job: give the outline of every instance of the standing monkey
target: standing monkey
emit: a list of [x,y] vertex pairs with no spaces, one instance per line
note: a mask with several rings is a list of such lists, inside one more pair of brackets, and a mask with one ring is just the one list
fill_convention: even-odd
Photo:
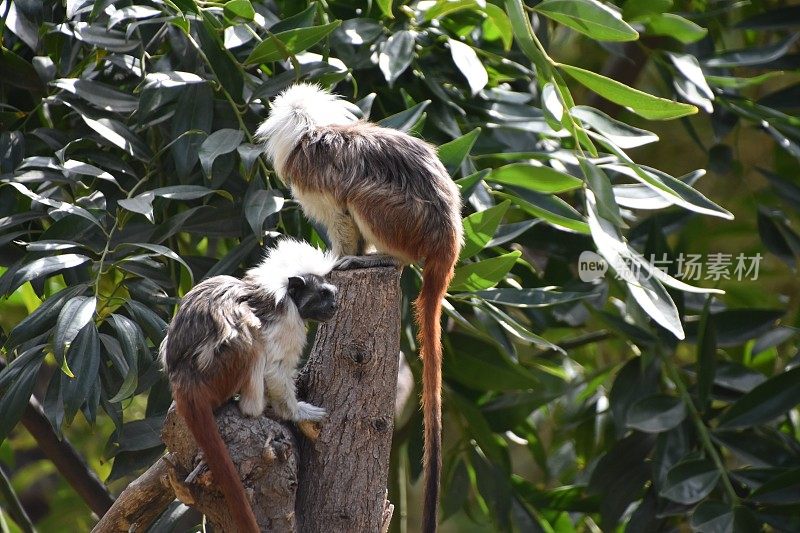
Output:
[[376,265],[386,261],[379,256],[355,257],[365,254],[369,245],[406,263],[424,261],[423,284],[415,306],[419,326],[423,367],[423,407],[425,427],[425,490],[423,532],[436,532],[441,462],[441,301],[451,280],[462,242],[461,201],[458,189],[439,160],[432,146],[405,133],[356,119],[349,105],[316,85],[298,84],[287,89],[273,101],[270,115],[257,132],[266,141],[266,152],[279,176],[287,183],[306,214],[326,228],[336,254],[344,256],[340,264],[346,267]]
[[186,294],[160,348],[160,355],[171,385],[177,411],[184,420],[204,455],[204,459],[225,498],[239,533],[256,533],[260,531],[240,478],[217,428],[213,411],[239,393],[239,409],[247,416],[261,416],[265,407],[265,393],[276,413],[282,418],[293,421],[318,421],[325,417],[324,409],[297,400],[294,383],[297,365],[306,342],[305,320],[329,321],[336,309],[335,298],[336,288],[323,279],[334,267],[335,257],[303,243],[284,238],[266,257],[260,265],[250,270],[242,280],[228,276],[216,276],[203,281]]

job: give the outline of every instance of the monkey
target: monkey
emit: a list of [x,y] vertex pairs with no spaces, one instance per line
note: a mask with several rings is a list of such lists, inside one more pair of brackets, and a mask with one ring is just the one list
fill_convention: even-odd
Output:
[[[264,141],[264,149],[278,176],[287,184],[306,216],[324,226],[335,254],[342,256],[336,268],[360,268],[394,263],[393,258],[404,264],[423,261],[422,287],[415,305],[423,365],[424,462],[425,484],[423,531],[429,533],[437,529],[441,463],[441,324],[442,300],[451,281],[462,243],[461,198],[457,187],[440,161],[432,145],[402,132],[357,119],[351,104],[314,84],[297,84],[288,88],[273,100],[268,118],[258,127],[257,136]],[[380,254],[364,255],[373,249]]]
[[212,412],[239,393],[238,407],[244,415],[255,417],[262,415],[267,397],[277,416],[290,421],[321,421],[327,414],[323,408],[297,400],[295,386],[296,368],[306,343],[305,320],[328,321],[336,312],[336,287],[324,280],[335,264],[335,256],[299,241],[283,238],[255,268],[250,269],[242,279],[221,275],[203,280],[186,294],[160,346],[160,356],[171,386],[177,412],[184,420],[204,455],[204,459],[221,490],[240,533],[254,533],[260,531],[240,478],[217,428]]

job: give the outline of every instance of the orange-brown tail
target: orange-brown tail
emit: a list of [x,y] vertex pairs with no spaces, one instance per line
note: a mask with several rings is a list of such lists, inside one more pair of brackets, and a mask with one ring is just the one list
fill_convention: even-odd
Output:
[[456,247],[444,253],[430,255],[425,259],[422,288],[416,302],[416,312],[423,363],[423,383],[422,401],[424,424],[424,467],[425,477],[424,486],[423,533],[435,533],[438,522],[438,504],[440,489],[440,476],[442,465],[441,439],[442,423],[441,388],[442,376],[441,318],[442,300],[452,278],[454,266],[458,256],[458,251]]
[[190,393],[182,394],[176,391],[175,398],[178,413],[184,418],[194,438],[204,454],[206,463],[209,467],[216,483],[220,488],[227,502],[232,517],[239,533],[259,533],[260,529],[257,523],[238,473],[231,459],[225,444],[220,435],[211,407],[208,402],[198,398]]

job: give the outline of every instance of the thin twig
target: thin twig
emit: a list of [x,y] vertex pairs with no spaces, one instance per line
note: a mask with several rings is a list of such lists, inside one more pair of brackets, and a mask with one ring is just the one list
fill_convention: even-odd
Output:
[[17,496],[11,484],[10,480],[0,467],[0,491],[6,503],[9,515],[22,530],[26,533],[34,533],[35,529],[32,522]]

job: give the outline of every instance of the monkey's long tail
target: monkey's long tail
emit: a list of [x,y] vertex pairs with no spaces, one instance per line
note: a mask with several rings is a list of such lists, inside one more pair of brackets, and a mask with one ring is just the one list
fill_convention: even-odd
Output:
[[442,465],[441,439],[442,423],[442,411],[441,394],[442,372],[441,319],[442,301],[453,275],[454,266],[458,256],[458,249],[454,248],[443,253],[427,256],[423,271],[423,284],[415,305],[423,363],[423,388],[422,399],[425,439],[424,462],[425,480],[424,484],[423,533],[435,533],[438,522],[438,504],[440,489],[440,476]]
[[211,408],[208,402],[197,398],[192,394],[175,394],[177,411],[185,420],[198,445],[204,453],[205,461],[214,477],[214,481],[220,488],[227,502],[232,517],[239,533],[259,533],[260,529],[257,523],[238,473],[231,459],[225,444],[221,437]]

